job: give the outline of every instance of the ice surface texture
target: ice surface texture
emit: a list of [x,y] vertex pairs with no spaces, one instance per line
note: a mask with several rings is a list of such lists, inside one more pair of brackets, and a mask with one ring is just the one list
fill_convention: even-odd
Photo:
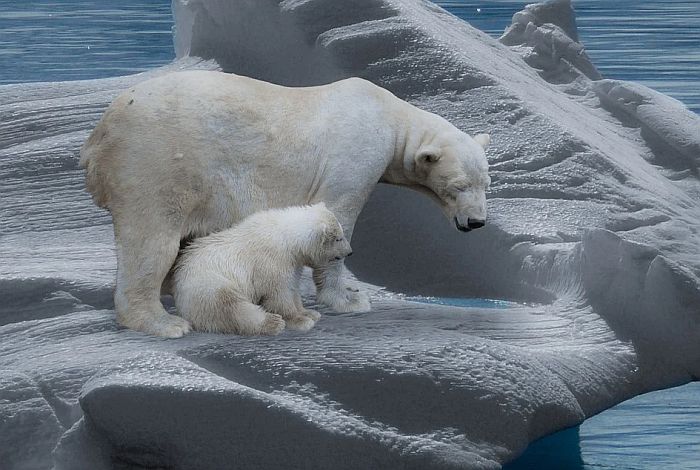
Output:
[[458,233],[426,197],[395,187],[379,186],[357,223],[350,266],[360,279],[410,294],[496,297],[540,304],[507,310],[485,310],[411,303],[376,290],[371,314],[326,315],[309,334],[286,333],[273,339],[196,334],[172,342],[117,328],[110,299],[114,276],[113,242],[108,215],[94,207],[84,189],[76,152],[114,95],[149,74],[112,79],[0,87],[0,324],[0,468],[179,468],[495,468],[518,455],[533,439],[580,421],[632,395],[700,377],[700,287],[698,146],[700,120],[676,101],[636,84],[599,79],[577,38],[570,5],[566,1],[525,9],[499,43],[428,2],[416,0],[299,0],[271,1],[175,0],[177,62],[169,68],[205,66],[193,57],[215,60],[222,69],[288,85],[309,85],[353,75],[365,77],[420,107],[441,114],[467,133],[490,132],[493,140],[488,152],[493,180],[487,227],[466,235]]

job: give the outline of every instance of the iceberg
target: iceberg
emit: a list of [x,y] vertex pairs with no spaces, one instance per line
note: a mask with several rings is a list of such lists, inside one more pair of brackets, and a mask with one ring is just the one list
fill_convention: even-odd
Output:
[[[260,1],[174,0],[176,62],[166,67],[133,76],[84,81],[0,86],[0,325],[0,467],[9,469],[196,468],[498,468],[517,457],[535,439],[575,424],[634,395],[699,379],[700,373],[700,184],[698,174],[700,119],[677,101],[638,84],[602,79],[578,40],[571,2],[563,0],[525,7],[501,39],[493,39],[431,3],[420,0],[314,0]],[[195,333],[177,340],[165,340],[118,328],[110,300],[116,270],[110,217],[91,203],[78,162],[78,149],[110,101],[122,90],[153,75],[186,68],[219,69],[291,86],[313,85],[349,76],[363,76],[422,108],[440,114],[468,133],[491,133],[489,223],[477,232],[458,234],[428,198],[401,188],[379,185],[359,219],[349,266],[372,294],[373,311],[365,314],[326,314],[310,333],[254,338]],[[519,305],[495,310],[414,302],[402,296],[486,297],[516,301]],[[306,275],[304,300],[313,306],[312,284]]]

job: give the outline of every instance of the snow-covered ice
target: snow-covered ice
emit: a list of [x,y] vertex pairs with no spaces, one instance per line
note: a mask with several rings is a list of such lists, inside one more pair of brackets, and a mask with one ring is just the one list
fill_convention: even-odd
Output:
[[[526,7],[498,42],[434,5],[420,0],[345,0],[306,0],[260,1],[174,0],[176,62],[166,68],[128,77],[72,82],[0,86],[0,371],[0,469],[184,468],[499,468],[539,437],[571,425],[638,393],[687,382],[700,376],[700,181],[700,119],[675,100],[637,84],[601,79],[578,40],[569,2]],[[84,189],[76,152],[112,98],[123,89],[154,74],[189,67],[217,68],[289,85],[314,84],[353,75],[365,77],[423,108],[442,115],[467,132],[491,132],[489,224],[476,232],[459,234],[427,198],[400,188],[380,185],[361,216],[353,238],[352,270],[374,292],[372,313],[326,315],[310,333],[261,338],[192,334],[177,340],[163,340],[118,328],[110,307],[115,265],[109,215],[94,207]],[[388,291],[410,294],[511,299],[523,305],[506,309],[479,309],[410,302]],[[305,302],[314,303],[307,281]]]

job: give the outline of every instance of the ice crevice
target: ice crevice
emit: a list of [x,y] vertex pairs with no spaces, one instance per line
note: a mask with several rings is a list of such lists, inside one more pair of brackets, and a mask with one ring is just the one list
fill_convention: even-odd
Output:
[[[600,78],[578,38],[570,2],[562,0],[525,7],[499,42],[430,3],[416,0],[301,0],[174,0],[176,62],[140,75],[97,80],[0,86],[0,298],[0,436],[0,468],[221,468],[236,463],[237,468],[348,468],[371,467],[434,468],[497,468],[516,457],[532,440],[580,421],[635,394],[700,378],[700,184],[697,173],[699,118],[675,100],[636,84]],[[489,198],[489,224],[466,235],[457,232],[429,199],[398,187],[379,185],[359,218],[350,268],[372,293],[373,311],[365,315],[328,313],[308,335],[289,332],[275,338],[245,338],[199,333],[171,342],[117,328],[111,307],[115,268],[113,234],[108,214],[95,208],[84,188],[76,153],[103,110],[120,91],[155,74],[192,67],[224,70],[287,85],[313,85],[354,75],[369,79],[421,108],[440,114],[468,133],[490,132],[489,158],[493,183]],[[489,297],[523,302],[511,309],[481,309],[411,302],[396,293],[450,297]],[[311,281],[306,280],[304,302],[314,307]]]

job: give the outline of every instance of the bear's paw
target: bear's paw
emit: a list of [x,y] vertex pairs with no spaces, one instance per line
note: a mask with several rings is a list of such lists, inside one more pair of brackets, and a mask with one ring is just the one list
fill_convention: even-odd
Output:
[[318,296],[318,301],[337,312],[347,313],[351,312],[356,313],[363,312],[367,312],[371,310],[369,295],[365,292],[350,286],[343,286],[337,289],[326,289],[320,292]]
[[305,332],[310,330],[315,325],[315,321],[308,316],[300,314],[299,315],[289,318],[286,321],[287,327],[292,330],[301,331]]
[[306,309],[301,313],[304,315],[308,317],[315,322],[319,320],[321,318],[321,314],[318,312],[314,310],[310,309]]
[[276,314],[269,313],[266,317],[261,329],[260,335],[270,335],[272,336],[277,335],[283,331],[286,325],[285,321],[280,315]]

